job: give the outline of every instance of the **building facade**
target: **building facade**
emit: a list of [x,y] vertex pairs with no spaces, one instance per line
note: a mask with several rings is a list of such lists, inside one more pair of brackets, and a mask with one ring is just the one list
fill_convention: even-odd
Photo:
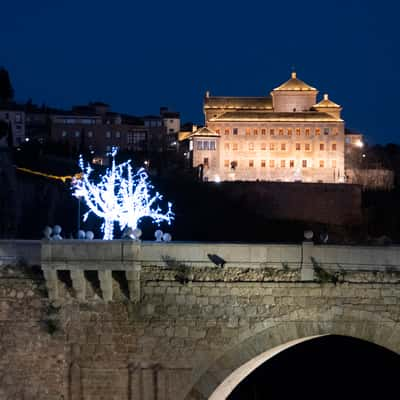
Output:
[[[3,129],[7,131],[7,135],[0,138],[1,143],[6,144],[12,141],[11,146],[16,147],[23,143],[25,139],[25,112],[23,107],[17,104],[11,103],[13,104],[6,104],[0,107],[0,121],[2,121]],[[11,135],[12,140],[10,141],[6,136]]]
[[144,116],[143,119],[145,127],[150,129],[152,133],[151,136],[150,147],[155,151],[161,152],[162,151],[169,150],[178,151],[178,137],[181,125],[180,118],[180,113],[171,111],[166,107],[160,107],[160,114],[156,115]]
[[212,96],[207,92],[204,101],[205,127],[199,129],[190,136],[193,161],[193,167],[201,167],[203,171],[203,179],[209,181],[232,180],[249,180],[323,182],[336,183],[345,182],[345,141],[344,122],[341,116],[342,107],[335,103],[325,94],[321,101],[317,101],[318,90],[298,79],[294,71],[289,80],[273,90],[268,97],[220,97]]
[[82,151],[83,147],[89,150],[95,155],[100,156],[104,156],[106,152],[110,151],[113,146],[117,146],[122,149],[128,149],[144,151],[147,145],[148,132],[143,126],[142,122],[110,111],[108,105],[101,103],[92,103],[87,106],[74,106],[71,111],[62,111],[55,113],[51,116],[51,137],[54,141],[67,144],[76,151]]
[[[61,111],[51,114],[51,139],[56,142],[67,144],[74,151],[90,150],[93,155],[101,158],[115,146],[123,150],[142,153],[162,151],[166,145],[170,133],[164,121],[167,112],[164,107],[160,116],[138,117],[112,112],[107,104],[101,103],[91,103],[85,106],[75,106],[69,111]],[[180,124],[179,113],[174,113],[174,123]],[[168,120],[172,120],[172,117],[168,116]]]

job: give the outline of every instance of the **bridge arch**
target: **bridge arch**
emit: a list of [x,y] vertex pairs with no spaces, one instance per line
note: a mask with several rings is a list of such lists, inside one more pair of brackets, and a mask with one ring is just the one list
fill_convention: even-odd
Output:
[[[234,345],[206,368],[202,370],[198,379],[186,397],[186,400],[221,400],[226,398],[240,382],[254,371],[259,366],[284,350],[301,343],[319,337],[327,335],[336,335],[347,336],[373,343],[400,355],[400,322],[380,317],[375,313],[355,310],[350,307],[320,309],[296,311],[296,318],[292,315],[288,315],[279,321],[268,321],[260,323],[254,329],[240,335]],[[306,317],[314,315],[313,320]]]

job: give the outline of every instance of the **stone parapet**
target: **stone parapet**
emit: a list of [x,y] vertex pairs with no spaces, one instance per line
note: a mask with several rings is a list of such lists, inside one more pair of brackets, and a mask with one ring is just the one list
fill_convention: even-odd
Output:
[[351,273],[354,280],[355,273],[363,273],[356,278],[362,281],[371,281],[367,275],[373,272],[393,272],[400,271],[400,246],[361,246],[315,245],[310,241],[299,244],[252,244],[173,242],[172,243],[140,242],[119,240],[109,241],[96,240],[92,241],[64,240],[60,241],[27,241],[25,248],[22,241],[13,242],[9,241],[0,242],[0,260],[6,264],[18,264],[18,254],[26,254],[27,258],[40,264],[47,283],[50,299],[58,299],[68,292],[82,301],[92,294],[107,302],[123,296],[135,303],[141,300],[143,268],[155,267],[153,273],[183,282],[202,280],[217,281],[221,279],[238,281],[243,280],[264,281],[311,281],[334,282],[346,279],[345,275]]
[[40,265],[41,261],[41,241],[35,240],[0,240],[0,266],[2,265],[22,263],[30,265]]

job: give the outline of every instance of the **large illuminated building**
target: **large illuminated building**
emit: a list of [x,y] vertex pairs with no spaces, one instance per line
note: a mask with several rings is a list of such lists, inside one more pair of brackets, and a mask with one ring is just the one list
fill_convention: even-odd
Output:
[[256,97],[226,97],[212,96],[207,92],[204,101],[205,127],[199,129],[190,136],[193,161],[193,167],[201,167],[204,180],[212,181],[229,180],[251,180],[324,182],[337,183],[345,181],[344,159],[345,155],[345,141],[344,122],[341,116],[341,106],[330,100],[326,93],[321,101],[317,101],[318,90],[299,79],[294,71],[289,80],[271,91],[270,96]]

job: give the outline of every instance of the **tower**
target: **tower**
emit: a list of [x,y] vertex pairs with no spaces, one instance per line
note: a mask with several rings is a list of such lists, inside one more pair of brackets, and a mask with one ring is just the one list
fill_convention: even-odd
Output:
[[298,78],[296,72],[292,72],[290,79],[275,89],[271,92],[274,112],[300,112],[309,111],[312,106],[316,104],[316,99],[318,92],[315,88],[310,86]]

